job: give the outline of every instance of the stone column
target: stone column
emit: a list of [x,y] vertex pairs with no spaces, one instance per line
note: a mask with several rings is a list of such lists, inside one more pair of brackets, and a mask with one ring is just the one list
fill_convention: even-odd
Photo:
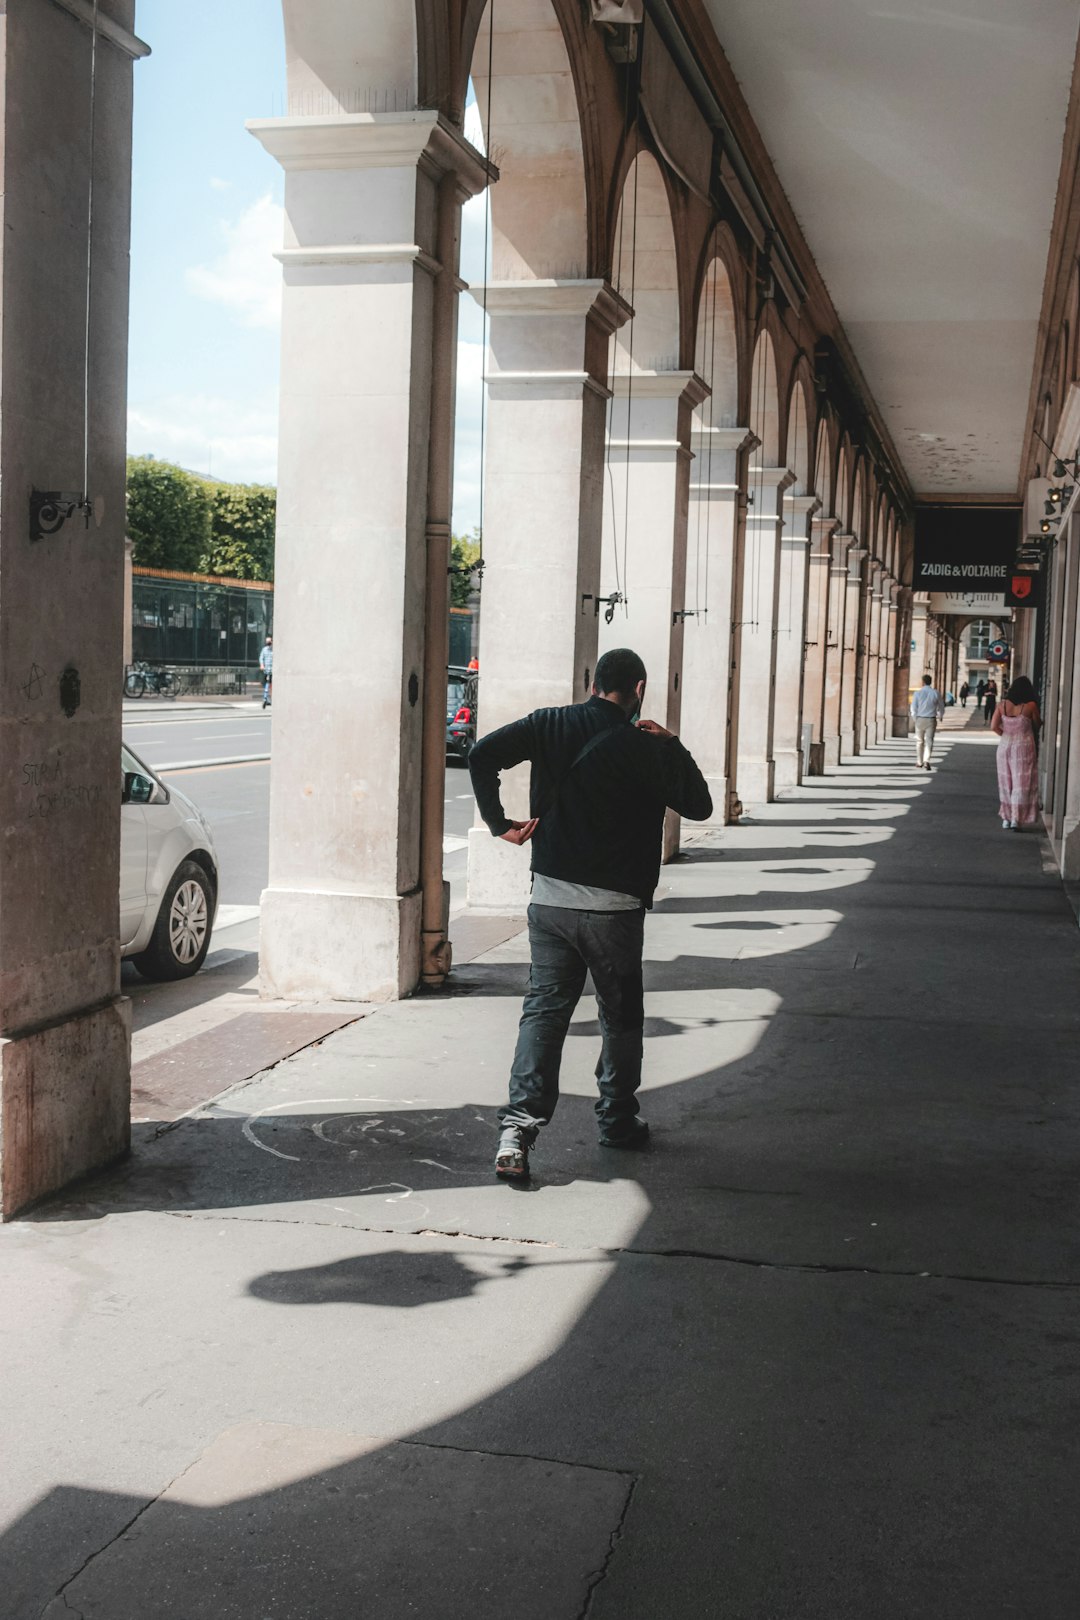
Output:
[[774,785],[777,792],[797,786],[802,779],[802,726],[804,718],[804,679],[809,597],[809,555],[813,515],[821,504],[817,495],[788,495],[783,498],[784,527],[781,544],[781,566],[778,610],[777,667],[774,714]]
[[881,743],[890,736],[889,712],[889,677],[892,665],[893,652],[895,584],[887,571],[883,571],[881,586],[881,602],[879,618],[878,649],[878,683],[875,695],[874,722],[876,740]]
[[[693,371],[623,373],[612,380],[615,394],[609,455],[613,474],[605,507],[604,591],[615,589],[614,556],[619,552],[619,585],[626,599],[609,624],[601,620],[599,650],[628,645],[642,656],[649,674],[645,713],[676,733],[681,730],[682,664],[687,612],[695,609],[687,597],[686,555],[691,459],[690,440],[693,411],[707,396],[707,387]],[[665,829],[664,859],[672,859],[678,848],[678,818],[669,814]]]
[[892,732],[893,737],[907,737],[910,732],[910,693],[912,682],[916,677],[917,637],[911,588],[897,587],[895,593],[895,610],[892,616],[894,649],[891,680]]
[[812,725],[811,757],[811,774],[821,774],[824,768],[823,724],[824,718],[826,648],[828,639],[829,577],[832,558],[831,540],[838,526],[837,518],[814,516],[811,520],[811,538],[808,561],[808,601],[804,680],[803,723]]
[[27,1205],[125,1152],[129,1142],[130,1004],[120,994],[118,911],[121,810],[121,654],[123,646],[126,396],[132,87],[132,57],[147,53],[131,33],[133,0],[102,0],[95,50],[91,6],[80,17],[55,5],[8,6],[0,39],[4,176],[0,246],[0,317],[4,331],[0,395],[0,745],[0,1213],[8,1219]]
[[884,570],[879,562],[873,560],[870,571],[866,650],[863,685],[862,712],[862,751],[879,741],[877,727],[877,705],[879,685],[882,606],[882,579]]
[[795,474],[785,468],[751,467],[748,479],[754,502],[747,511],[742,604],[742,659],[739,684],[737,782],[738,795],[746,806],[771,802],[775,796],[774,720],[777,667],[777,639],[783,500],[785,492],[795,480]]
[[[597,655],[604,476],[605,415],[609,396],[606,379],[610,336],[631,311],[604,281],[503,282],[488,287],[489,350],[484,542],[486,568],[482,591],[479,710],[481,736],[538,708],[583,701],[589,693]],[[515,913],[526,907],[529,889],[529,863],[519,849],[503,844],[480,822],[469,832],[469,903],[476,908]],[[529,767],[526,763],[505,775],[502,800],[512,820],[528,818]]]
[[756,439],[747,428],[709,428],[695,423],[691,442],[695,458],[691,479],[687,558],[694,556],[700,543],[702,580],[698,615],[687,623],[683,652],[681,737],[708,779],[714,805],[712,824],[721,825],[728,819],[734,763],[731,757],[737,638],[733,628],[742,611],[736,590],[739,579],[737,564],[745,514],[746,464]]
[[457,275],[457,264],[438,259],[444,211],[487,184],[488,171],[476,152],[435,111],[281,118],[248,126],[286,171],[281,407],[277,544],[275,741],[271,789],[269,884],[262,901],[261,964],[264,993],[291,999],[383,999],[407,993],[417,983],[420,961],[420,809],[430,464],[434,448],[445,467],[453,419],[433,401],[432,374],[452,379],[457,327],[453,305],[436,297],[435,278]]
[[841,749],[841,706],[848,577],[847,555],[856,538],[850,533],[834,533],[831,540],[832,557],[829,574],[829,598],[825,669],[825,685],[823,731],[824,761],[827,768],[839,764]]
[[840,744],[841,758],[852,757],[857,751],[857,715],[858,677],[861,649],[863,592],[862,569],[863,560],[867,555],[867,548],[853,544],[848,553],[848,576],[846,584],[847,599],[844,628]]

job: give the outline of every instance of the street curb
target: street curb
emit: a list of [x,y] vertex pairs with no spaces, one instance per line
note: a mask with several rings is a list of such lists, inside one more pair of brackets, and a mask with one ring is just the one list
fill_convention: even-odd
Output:
[[236,756],[232,757],[191,760],[161,764],[154,763],[151,767],[156,774],[161,774],[214,767],[270,761],[270,753],[259,754]]

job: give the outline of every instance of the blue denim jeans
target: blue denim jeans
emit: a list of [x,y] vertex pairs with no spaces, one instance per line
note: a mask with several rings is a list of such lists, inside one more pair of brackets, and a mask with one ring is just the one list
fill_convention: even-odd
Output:
[[551,1120],[558,1100],[561,1057],[571,1018],[591,972],[598,1003],[603,1048],[595,1071],[600,1092],[595,1106],[603,1135],[614,1137],[630,1129],[639,1110],[636,1094],[641,1082],[644,1020],[642,974],[644,910],[616,912],[585,911],[530,904],[528,918],[531,959],[529,987],[523,1006],[511,1075],[508,1106],[500,1111],[501,1124],[519,1126],[531,1144],[539,1128]]

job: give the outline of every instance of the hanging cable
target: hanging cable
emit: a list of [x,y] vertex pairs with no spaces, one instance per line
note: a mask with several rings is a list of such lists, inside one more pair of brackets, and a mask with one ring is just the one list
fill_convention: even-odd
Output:
[[99,0],[94,0],[92,22],[90,80],[89,139],[89,169],[87,193],[87,221],[83,402],[83,437],[82,502],[87,521],[90,515],[89,477],[90,407],[90,367],[93,261],[94,194],[96,147],[96,82]]
[[712,503],[714,430],[715,422],[716,344],[718,280],[714,259],[712,283],[711,314],[712,333],[710,390],[708,419],[709,435],[707,450],[707,484],[710,492],[706,507],[704,593],[703,616],[707,622],[710,598],[709,588],[711,547],[710,543]]
[[631,237],[631,276],[630,299],[631,311],[627,365],[627,411],[626,464],[624,498],[623,546],[623,614],[628,618],[629,581],[628,574],[628,539],[630,492],[631,446],[634,346],[636,318],[637,241],[640,153],[634,161],[633,207]]
[[486,121],[484,129],[485,157],[489,170],[485,194],[483,251],[482,312],[482,364],[483,370],[481,395],[480,444],[480,483],[478,539],[478,560],[473,571],[478,574],[482,583],[484,568],[484,533],[486,486],[486,435],[488,380],[486,375],[489,339],[488,297],[490,276],[489,269],[492,229],[492,183],[490,174],[493,146],[492,138],[493,56],[495,25],[495,0],[489,0],[488,14],[489,30],[487,70]]

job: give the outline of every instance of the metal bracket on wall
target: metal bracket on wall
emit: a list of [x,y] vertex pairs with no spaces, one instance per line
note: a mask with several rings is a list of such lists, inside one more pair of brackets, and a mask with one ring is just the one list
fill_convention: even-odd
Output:
[[582,594],[582,613],[585,613],[585,604],[591,601],[594,605],[594,616],[599,616],[601,605],[606,604],[604,616],[606,623],[610,625],[613,621],[616,606],[626,600],[621,592],[614,592],[607,596],[596,596],[589,594]]
[[55,534],[76,511],[82,512],[87,528],[93,511],[93,503],[80,493],[36,490],[31,490],[29,508],[29,538],[34,542],[48,535]]

